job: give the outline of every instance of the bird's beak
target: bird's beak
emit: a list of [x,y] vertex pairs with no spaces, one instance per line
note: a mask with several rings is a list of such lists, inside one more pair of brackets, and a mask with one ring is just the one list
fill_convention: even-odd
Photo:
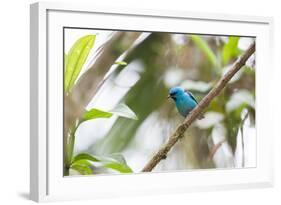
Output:
[[167,99],[171,98],[170,94],[169,96],[168,94]]

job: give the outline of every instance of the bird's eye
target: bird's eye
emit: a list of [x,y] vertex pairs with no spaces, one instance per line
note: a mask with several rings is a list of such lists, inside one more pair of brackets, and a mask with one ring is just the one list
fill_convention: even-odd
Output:
[[176,95],[176,92],[173,92],[169,94],[172,96]]

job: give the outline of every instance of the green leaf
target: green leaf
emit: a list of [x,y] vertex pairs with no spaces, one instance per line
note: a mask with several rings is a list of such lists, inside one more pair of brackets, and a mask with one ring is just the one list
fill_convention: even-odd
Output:
[[118,104],[114,109],[110,110],[110,113],[116,114],[116,115],[127,118],[131,119],[138,120],[137,116],[136,115],[127,105],[123,104]]
[[85,112],[82,118],[82,121],[90,120],[98,118],[110,118],[113,114],[109,112],[104,111],[94,108],[90,110]]
[[223,58],[221,59],[223,59],[223,63],[224,65],[228,64],[229,60],[230,60],[235,57],[237,57],[240,53],[240,51],[238,47],[239,37],[234,36],[230,36],[228,40],[228,43],[225,44],[223,48],[223,52],[222,54]]
[[90,110],[85,112],[83,116],[82,121],[90,120],[98,118],[109,118],[114,114],[118,116],[127,118],[136,120],[138,119],[136,115],[127,105],[123,104],[118,104],[115,108],[109,111],[103,111],[99,109],[94,108]]
[[107,156],[108,157],[112,160],[120,163],[126,164],[126,161],[123,155],[119,153],[113,153]]
[[125,159],[122,155],[118,153],[113,153],[115,154],[107,155],[109,156],[103,158],[102,161],[104,167],[115,170],[121,173],[133,173],[132,169],[128,166]]
[[125,66],[128,64],[124,61],[116,61],[115,64]]
[[121,173],[133,173],[132,169],[128,166],[125,159],[121,154],[117,153],[112,154],[107,156],[94,156],[87,153],[80,153],[74,157],[72,161],[71,168],[77,171],[82,174],[92,174],[89,171],[91,164],[90,162],[98,163],[99,165],[100,166],[117,171]]
[[191,35],[191,38],[194,43],[198,46],[205,55],[210,62],[211,62],[213,66],[217,66],[217,60],[216,56],[205,40],[200,37],[201,36],[195,35]]
[[66,66],[68,62],[68,55],[66,54],[64,54],[64,65],[66,69]]
[[65,60],[65,92],[69,92],[76,80],[86,60],[90,51],[94,45],[96,35],[87,35],[77,40],[70,50],[68,54],[66,55],[67,57]]
[[93,174],[92,170],[88,165],[81,163],[75,163],[73,164],[72,164],[70,168],[79,172],[80,174],[85,175],[89,175]]
[[72,163],[74,163],[78,161],[84,160],[88,160],[93,162],[97,162],[101,161],[97,158],[87,153],[81,153],[77,155],[73,158]]
[[104,167],[115,170],[121,173],[133,173],[132,169],[128,166],[123,164],[117,163],[108,163],[104,165]]
[[71,163],[74,164],[83,164],[90,167],[92,165],[91,162],[90,162],[86,159],[81,159],[79,160],[78,160],[74,162]]
[[92,174],[91,163],[88,161],[95,162],[99,162],[99,160],[95,157],[89,154],[85,153],[80,153],[73,158],[70,168],[75,170],[79,172],[79,173],[83,175],[87,175]]

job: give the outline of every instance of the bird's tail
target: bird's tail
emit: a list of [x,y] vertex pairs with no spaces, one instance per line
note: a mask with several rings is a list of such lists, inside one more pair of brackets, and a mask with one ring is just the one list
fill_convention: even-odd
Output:
[[197,119],[201,120],[201,119],[205,118],[203,114],[200,114]]

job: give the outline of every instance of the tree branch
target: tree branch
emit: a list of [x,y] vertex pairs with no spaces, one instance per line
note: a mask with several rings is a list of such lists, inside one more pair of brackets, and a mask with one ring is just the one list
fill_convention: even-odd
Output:
[[201,113],[210,103],[221,91],[226,85],[229,81],[245,64],[248,59],[255,51],[255,43],[252,43],[250,46],[241,57],[237,59],[237,60],[232,67],[220,80],[210,92],[202,99],[198,105],[186,118],[183,123],[179,125],[173,135],[172,134],[165,145],[161,148],[158,151],[145,166],[142,170],[142,172],[149,172],[153,170],[153,169],[161,160],[166,158],[167,154],[177,141],[184,136],[184,133],[187,129],[197,118]]
[[226,140],[224,139],[222,140],[216,144],[214,144],[210,151],[209,156],[208,154],[208,159],[209,161],[213,159],[214,156],[217,151]]

